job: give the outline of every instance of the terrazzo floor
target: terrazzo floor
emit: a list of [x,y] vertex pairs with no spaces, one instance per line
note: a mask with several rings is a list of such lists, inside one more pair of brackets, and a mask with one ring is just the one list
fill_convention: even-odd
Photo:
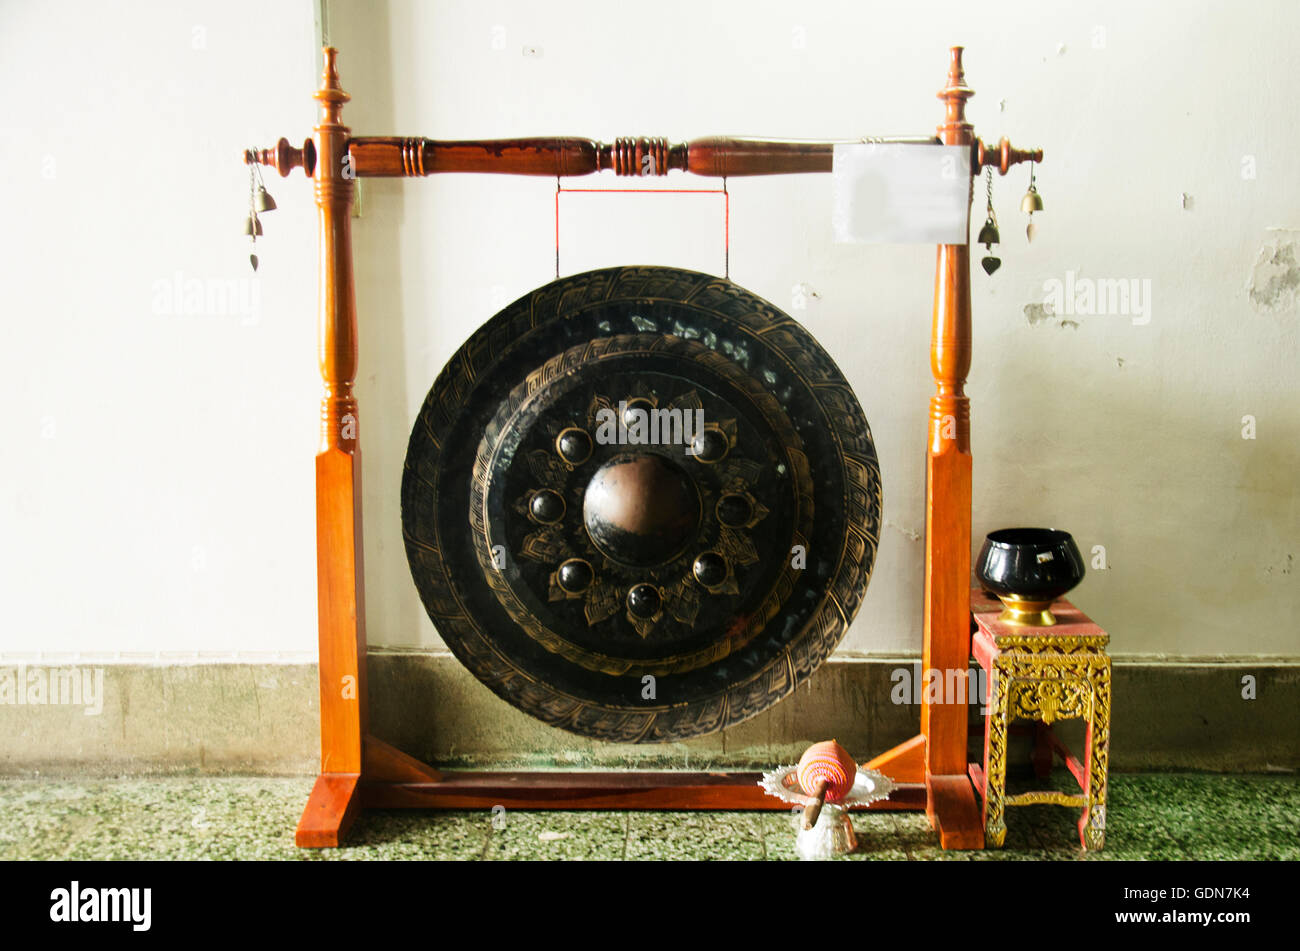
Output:
[[[491,812],[379,811],[364,813],[355,824],[348,847],[332,850],[298,850],[292,833],[313,781],[309,778],[169,778],[102,781],[0,781],[0,860],[48,859],[429,860],[794,860],[794,829],[788,812],[506,812],[494,821]],[[1009,809],[1007,844],[1001,851],[945,852],[939,849],[923,815],[915,813],[854,814],[859,850],[849,860],[1220,859],[1300,860],[1300,776],[1285,775],[1124,774],[1111,776],[1107,844],[1103,852],[1086,854],[1078,850],[1074,811],[1049,805]]]

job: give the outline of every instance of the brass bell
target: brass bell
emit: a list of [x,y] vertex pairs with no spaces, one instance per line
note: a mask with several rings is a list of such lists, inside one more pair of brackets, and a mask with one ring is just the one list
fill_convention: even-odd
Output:
[[983,244],[987,246],[1000,243],[1000,238],[998,229],[994,219],[990,216],[986,221],[980,231],[977,240],[977,244]]
[[274,200],[267,191],[264,186],[259,186],[256,192],[255,201],[255,205],[256,211],[260,213],[275,210],[277,206]]
[[1032,214],[1043,210],[1044,205],[1041,197],[1037,191],[1036,186],[1031,183],[1028,190],[1022,200],[1021,207],[1022,212]]
[[255,214],[250,214],[246,219],[244,230],[245,236],[262,236],[263,230],[260,221]]

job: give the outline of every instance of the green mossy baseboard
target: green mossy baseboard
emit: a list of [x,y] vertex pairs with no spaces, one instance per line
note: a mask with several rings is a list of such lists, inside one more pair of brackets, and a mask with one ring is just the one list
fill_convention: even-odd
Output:
[[[626,746],[590,741],[543,725],[496,698],[448,654],[373,650],[368,661],[372,732],[416,756],[448,766],[727,768],[767,766],[796,759],[808,742],[833,736],[861,758],[883,751],[917,732],[919,706],[896,702],[914,658],[838,658],[829,662],[795,694],[762,715],[724,733],[669,745]],[[310,665],[220,663],[166,666],[105,664],[101,712],[88,716],[82,706],[0,703],[0,776],[85,776],[223,774],[308,775],[315,772],[318,746],[316,670]],[[1223,772],[1295,771],[1300,768],[1300,662],[1275,660],[1161,661],[1115,660],[1111,766],[1115,771],[1200,770]],[[1254,699],[1246,699],[1245,677],[1253,677]]]

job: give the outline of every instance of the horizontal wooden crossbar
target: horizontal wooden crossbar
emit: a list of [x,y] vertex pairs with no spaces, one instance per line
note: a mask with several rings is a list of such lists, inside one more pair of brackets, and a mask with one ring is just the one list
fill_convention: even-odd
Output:
[[[632,771],[571,772],[567,771],[444,771],[440,782],[362,782],[359,788],[362,806],[379,808],[490,809],[496,805],[519,809],[599,810],[604,809],[698,810],[756,810],[783,811],[792,806],[766,793],[759,785],[760,772]],[[924,785],[908,784],[898,787],[887,800],[872,804],[869,808],[881,810],[913,810],[925,808],[926,794]]]

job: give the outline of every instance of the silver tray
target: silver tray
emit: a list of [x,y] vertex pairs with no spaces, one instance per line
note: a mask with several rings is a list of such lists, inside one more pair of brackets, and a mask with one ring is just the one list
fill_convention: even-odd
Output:
[[[859,807],[888,798],[896,786],[893,780],[876,770],[858,767],[853,788],[843,801],[832,804],[844,809]],[[797,779],[797,765],[787,765],[765,773],[758,784],[769,794],[787,802],[805,805],[814,798],[802,792]]]

